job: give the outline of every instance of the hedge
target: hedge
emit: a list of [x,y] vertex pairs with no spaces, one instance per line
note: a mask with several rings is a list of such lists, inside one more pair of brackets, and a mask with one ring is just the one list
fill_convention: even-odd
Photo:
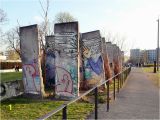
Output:
[[20,69],[21,67],[22,69],[22,63],[20,62],[0,62],[0,68],[1,70],[6,69],[14,69],[15,65],[18,65]]

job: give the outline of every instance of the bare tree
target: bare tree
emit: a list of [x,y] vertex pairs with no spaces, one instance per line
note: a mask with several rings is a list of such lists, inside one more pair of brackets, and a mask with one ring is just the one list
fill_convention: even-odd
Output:
[[[17,21],[17,25],[18,23],[17,27],[14,28],[9,31],[5,34],[5,43],[9,44],[8,45],[8,49],[11,50],[15,50],[15,53],[16,51],[18,55],[21,56],[20,47],[20,38],[19,29],[20,25],[18,19]],[[44,51],[45,45],[44,41],[46,34],[47,36],[48,24],[48,20],[49,22],[48,18],[49,2],[49,0],[46,0],[46,1],[45,5],[43,1],[43,4],[41,0],[39,0],[40,5],[41,5],[42,12],[41,16],[42,15],[44,21],[41,23],[39,31],[39,35],[40,39],[39,38],[41,45],[41,47]],[[4,21],[4,18],[3,19]]]
[[4,23],[2,22],[7,21],[7,15],[1,8],[0,11],[0,23]]
[[58,23],[71,22],[76,21],[76,20],[70,13],[66,12],[60,12],[55,16],[55,20],[54,21]]
[[7,45],[8,43],[8,50],[14,50],[19,56],[20,57],[21,57],[20,44],[19,29],[19,27],[17,27],[12,29],[6,33],[6,39],[5,37],[6,41]]
[[110,32],[109,31],[106,35],[106,41],[108,42],[112,42],[113,44],[117,44],[117,47],[118,45],[120,49],[125,51],[126,47],[125,45],[126,41],[126,40],[125,36],[121,36],[117,33],[118,34],[113,34]]
[[48,33],[47,34],[48,30],[48,26],[49,22],[48,16],[50,1],[48,0],[46,0],[44,4],[44,0],[42,1],[43,0],[39,0],[39,3],[41,7],[42,11],[41,15],[43,19],[43,21],[40,26],[39,32],[40,36],[39,35],[40,39],[41,47],[44,51],[45,49],[45,37]]
[[[1,8],[0,10],[0,25],[2,25],[3,25],[4,22],[7,21],[7,15]],[[2,29],[1,26],[0,27],[0,36],[1,40],[0,38],[1,44],[4,44],[4,40],[5,34],[4,34]]]

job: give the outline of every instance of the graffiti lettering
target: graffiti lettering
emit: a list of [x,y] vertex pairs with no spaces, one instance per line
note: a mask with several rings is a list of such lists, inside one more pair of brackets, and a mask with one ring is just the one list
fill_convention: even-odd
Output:
[[57,82],[56,90],[58,93],[65,92],[69,93],[73,95],[73,84],[70,73],[66,70],[65,69],[60,67],[56,67],[56,72],[57,70],[56,76],[57,80],[56,78]]
[[82,34],[83,52],[84,63],[84,67],[85,81],[86,79],[88,83],[96,84],[99,80],[100,81],[104,79],[104,73],[103,64],[102,53],[101,55],[102,49],[102,43],[99,31],[92,31],[94,32],[84,33]]
[[55,54],[55,66],[56,73],[55,71],[56,87],[56,94],[62,96],[72,97],[77,96],[78,86],[78,82],[77,65],[77,54],[78,56],[77,47],[77,33],[73,33],[75,32],[71,33],[56,33],[55,36],[55,44],[56,48],[54,52]]
[[25,81],[25,85],[24,85],[26,88],[26,90],[35,91],[37,92],[40,91],[39,87],[37,86],[40,86],[40,79],[37,79],[37,77],[36,70],[32,64],[26,64],[24,65],[23,66],[24,75]]
[[61,50],[66,57],[75,58],[77,57],[77,35],[74,33],[63,33],[61,34],[56,34],[55,37],[55,44],[56,48]]

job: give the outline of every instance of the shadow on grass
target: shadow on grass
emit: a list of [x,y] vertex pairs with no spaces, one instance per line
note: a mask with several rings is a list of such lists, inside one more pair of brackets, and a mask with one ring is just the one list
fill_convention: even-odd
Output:
[[25,97],[24,95],[20,95],[20,96],[10,98],[3,101],[1,101],[1,104],[7,105],[12,104],[27,104],[41,102],[52,101],[48,99],[43,99],[35,98],[37,99],[33,98]]

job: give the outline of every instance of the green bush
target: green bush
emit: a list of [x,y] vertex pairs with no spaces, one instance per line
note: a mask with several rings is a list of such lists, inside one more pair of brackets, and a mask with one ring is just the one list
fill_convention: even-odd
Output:
[[106,100],[105,96],[98,96],[98,99],[99,103],[105,103],[106,101]]
[[20,69],[21,67],[22,69],[22,63],[20,62],[0,62],[0,69],[3,69],[1,70],[6,69],[14,69],[15,65],[18,65]]

